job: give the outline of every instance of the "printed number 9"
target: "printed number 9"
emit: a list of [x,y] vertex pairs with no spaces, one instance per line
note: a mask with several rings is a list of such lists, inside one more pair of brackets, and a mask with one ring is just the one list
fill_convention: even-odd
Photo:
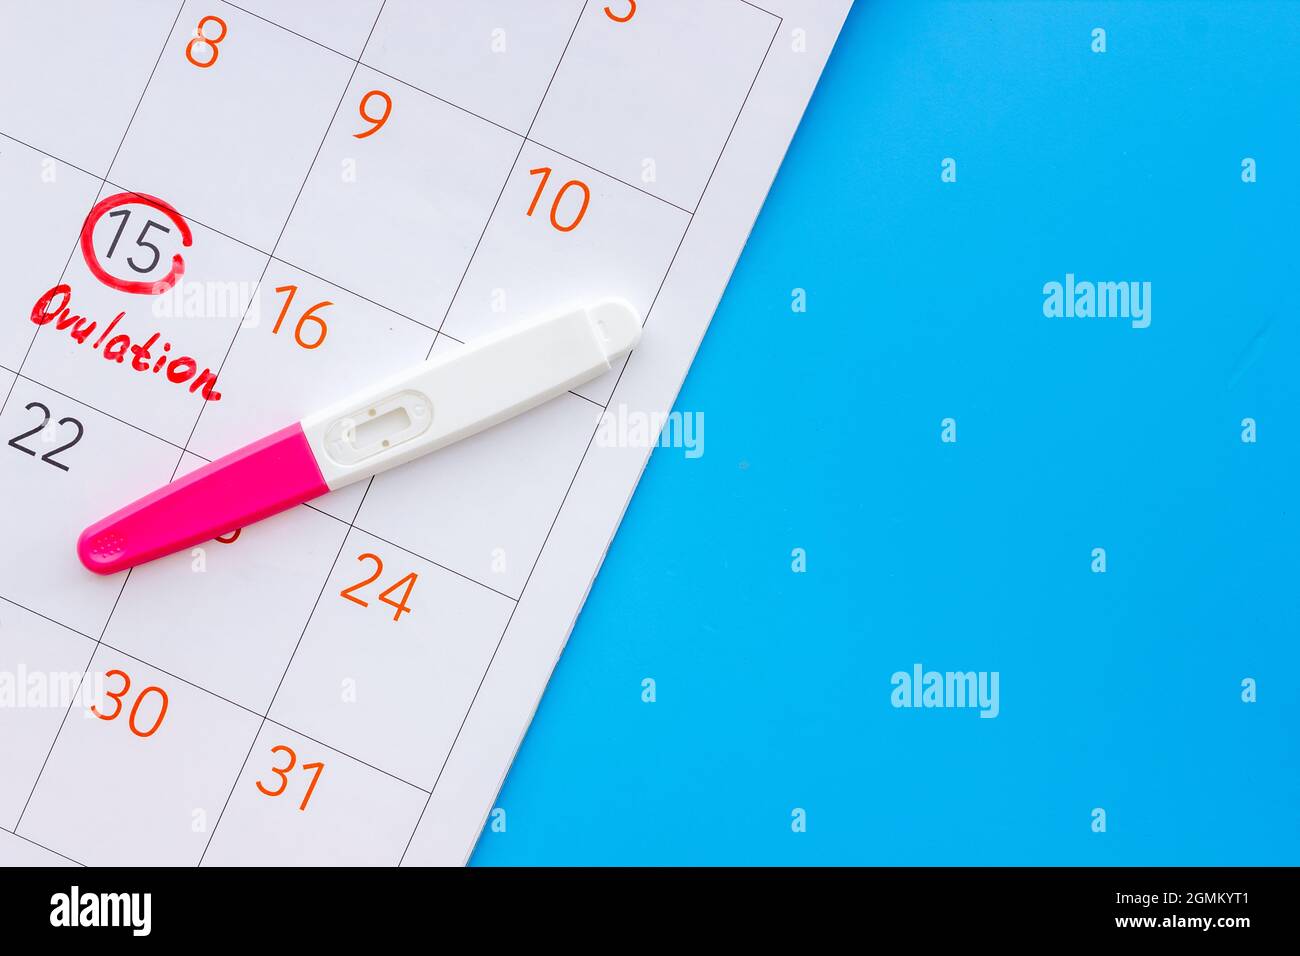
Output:
[[[360,133],[353,134],[356,139],[365,138],[371,136],[384,126],[392,111],[392,99],[388,94],[380,90],[373,90],[366,93],[362,98],[359,105],[360,116],[369,123],[373,124],[371,128]],[[373,96],[382,99],[384,105],[382,114],[377,117],[370,115],[367,110],[367,104]]]

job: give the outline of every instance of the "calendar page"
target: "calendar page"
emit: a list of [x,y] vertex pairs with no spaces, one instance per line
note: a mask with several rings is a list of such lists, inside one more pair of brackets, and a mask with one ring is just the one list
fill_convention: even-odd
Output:
[[[6,545],[0,558],[0,862],[15,864],[463,864],[472,850],[653,444],[598,437],[610,415],[660,415],[670,408],[839,30],[851,0],[193,0],[2,0],[0,11],[0,486]],[[469,440],[203,545],[110,577],[81,568],[74,545],[83,527],[145,493],[386,375],[523,317],[612,296],[631,301],[646,322],[641,346],[608,375]]]

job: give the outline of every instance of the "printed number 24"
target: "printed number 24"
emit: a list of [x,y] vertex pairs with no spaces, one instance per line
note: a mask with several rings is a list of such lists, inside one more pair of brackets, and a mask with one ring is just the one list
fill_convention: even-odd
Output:
[[[411,609],[406,603],[409,599],[417,579],[416,572],[409,572],[378,595],[379,601],[395,608],[393,620],[398,621],[402,613],[410,613]],[[376,581],[383,572],[383,562],[376,554],[364,553],[358,556],[358,561],[373,561],[375,565],[374,574],[342,590],[340,596],[363,607],[369,607],[369,602],[352,593]],[[395,601],[388,597],[405,584],[405,589],[398,600]]]

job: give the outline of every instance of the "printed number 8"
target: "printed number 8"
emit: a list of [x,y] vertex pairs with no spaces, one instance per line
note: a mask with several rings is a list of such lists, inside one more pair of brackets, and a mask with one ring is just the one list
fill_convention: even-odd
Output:
[[[218,44],[222,42],[227,35],[227,23],[219,17],[210,15],[202,18],[199,22],[194,36],[186,46],[185,55],[188,61],[195,66],[201,68],[209,68],[216,63],[219,55]],[[195,58],[194,51],[195,45],[201,43],[211,49],[211,57],[202,63]],[[204,27],[211,22],[219,25],[220,31],[215,37],[210,37],[204,34]]]

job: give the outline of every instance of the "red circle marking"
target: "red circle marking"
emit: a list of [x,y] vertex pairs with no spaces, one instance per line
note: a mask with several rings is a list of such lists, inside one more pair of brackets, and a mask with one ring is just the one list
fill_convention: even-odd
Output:
[[88,216],[81,231],[80,244],[86,264],[94,276],[107,286],[116,290],[133,294],[158,295],[171,289],[184,273],[185,265],[182,256],[178,253],[174,255],[170,272],[160,279],[153,281],[124,280],[111,275],[100,263],[93,247],[93,232],[99,220],[109,211],[123,205],[137,204],[151,207],[169,218],[179,228],[184,248],[192,245],[192,233],[188,224],[172,206],[161,199],[141,193],[125,192],[108,197],[97,203]]

